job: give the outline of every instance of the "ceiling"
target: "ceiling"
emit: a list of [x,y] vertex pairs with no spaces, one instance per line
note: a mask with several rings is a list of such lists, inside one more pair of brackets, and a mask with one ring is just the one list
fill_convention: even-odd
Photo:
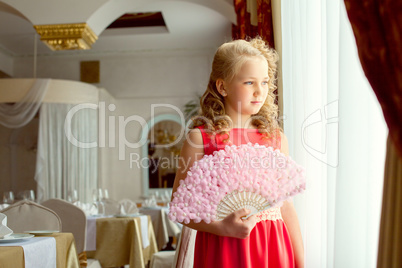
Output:
[[[53,56],[69,54],[78,54],[83,55],[127,53],[133,51],[176,50],[206,49],[214,47],[231,38],[231,26],[236,20],[232,0],[178,0],[174,1],[164,0],[160,1],[152,0],[71,0],[66,1],[52,0],[0,0],[0,53],[14,57],[45,56]],[[59,51],[53,51],[40,41],[40,37],[36,32],[32,25],[75,23],[80,23],[85,21],[98,36],[98,40],[93,44],[91,50]],[[125,13],[137,13],[140,12],[162,12],[166,26],[155,26],[128,28],[107,29],[108,25]]]

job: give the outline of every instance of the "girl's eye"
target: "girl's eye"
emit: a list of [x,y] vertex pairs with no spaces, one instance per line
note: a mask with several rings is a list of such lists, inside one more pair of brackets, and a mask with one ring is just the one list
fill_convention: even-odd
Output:
[[254,83],[252,81],[248,81],[244,83],[247,85],[252,85]]
[[262,85],[267,85],[268,83],[268,81],[264,81],[263,80]]

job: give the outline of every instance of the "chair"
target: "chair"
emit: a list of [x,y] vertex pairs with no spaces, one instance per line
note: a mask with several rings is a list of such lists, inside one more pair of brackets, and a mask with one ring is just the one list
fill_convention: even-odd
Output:
[[86,224],[87,224],[85,212],[80,208],[71,203],[61,199],[48,199],[41,204],[57,213],[61,220],[62,224],[62,232],[69,232],[73,234],[75,241],[76,245],[77,253],[81,253],[85,250],[86,230]]
[[183,225],[183,228],[178,240],[177,247],[175,251],[160,251],[156,253],[152,256],[150,264],[150,268],[184,268],[193,267],[195,242],[196,235],[196,231]]
[[178,245],[176,249],[176,250],[172,267],[176,268],[180,268],[193,267],[194,257],[195,241],[197,233],[197,231],[192,229],[185,226],[184,225],[178,242]]
[[173,264],[175,256],[175,251],[160,251],[158,252],[153,254],[150,263],[150,268],[171,268]]
[[84,251],[86,246],[86,237],[87,219],[85,213],[82,209],[75,205],[71,203],[61,199],[49,199],[41,203],[42,205],[56,212],[59,216],[61,220],[62,224],[62,231],[72,233],[75,239],[76,248],[78,253],[80,262],[85,262],[85,258],[87,262],[87,267],[100,267],[99,261],[92,259],[86,259]]
[[1,213],[7,215],[7,225],[12,229],[14,233],[18,233],[27,231],[42,230],[53,230],[62,231],[62,223],[60,217],[52,210],[48,208],[29,200],[22,200],[2,210]]

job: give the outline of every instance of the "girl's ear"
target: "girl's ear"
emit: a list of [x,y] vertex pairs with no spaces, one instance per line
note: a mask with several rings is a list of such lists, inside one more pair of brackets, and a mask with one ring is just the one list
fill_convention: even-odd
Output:
[[227,93],[224,86],[224,82],[223,79],[217,79],[216,84],[217,91],[224,97],[227,96]]

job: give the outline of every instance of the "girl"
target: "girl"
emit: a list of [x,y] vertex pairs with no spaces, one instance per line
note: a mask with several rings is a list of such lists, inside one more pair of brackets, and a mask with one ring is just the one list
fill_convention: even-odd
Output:
[[[181,153],[182,160],[178,168],[173,188],[173,193],[177,189],[180,180],[185,179],[188,169],[205,154],[211,154],[216,150],[222,149],[227,145],[238,145],[250,142],[262,144],[280,149],[284,154],[288,154],[288,146],[286,137],[281,131],[277,121],[278,109],[274,101],[275,78],[278,57],[276,52],[272,49],[268,48],[263,40],[258,37],[249,41],[239,40],[226,43],[219,47],[214,57],[209,83],[206,91],[201,99],[201,115],[193,120],[194,124],[183,145]],[[302,240],[297,215],[291,202],[285,202],[281,208],[272,208],[242,220],[242,218],[251,212],[246,209],[241,209],[231,214],[221,221],[217,221],[207,224],[202,221],[198,223],[190,222],[187,226],[198,231],[196,239],[194,258],[194,267],[271,267],[304,267],[304,256]]]

